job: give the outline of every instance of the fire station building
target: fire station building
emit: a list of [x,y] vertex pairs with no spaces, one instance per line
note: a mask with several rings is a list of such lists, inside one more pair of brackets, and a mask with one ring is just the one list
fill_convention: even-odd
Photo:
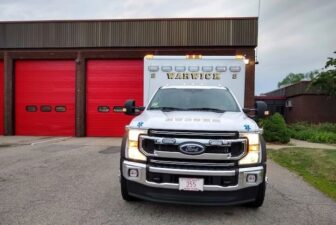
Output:
[[255,49],[257,45],[257,18],[198,18],[196,19],[143,19],[119,20],[62,21],[0,22],[0,135],[79,136],[122,136],[124,132],[124,127],[133,118],[122,114],[114,113],[112,109],[114,105],[122,105],[126,99],[135,99],[140,106],[143,100],[143,59],[145,55],[189,55],[193,54],[230,56],[235,55],[243,55],[250,60],[246,68],[245,89],[245,107],[254,107],[255,66]]

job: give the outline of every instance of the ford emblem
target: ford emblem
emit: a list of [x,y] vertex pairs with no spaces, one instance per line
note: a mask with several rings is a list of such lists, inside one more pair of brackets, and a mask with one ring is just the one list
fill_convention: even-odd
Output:
[[190,155],[197,155],[203,153],[205,151],[205,147],[203,145],[195,143],[184,143],[179,146],[179,149],[182,153]]

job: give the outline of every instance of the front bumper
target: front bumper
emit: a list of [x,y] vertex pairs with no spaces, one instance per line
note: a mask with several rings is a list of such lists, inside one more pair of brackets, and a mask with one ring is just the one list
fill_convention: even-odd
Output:
[[180,204],[187,205],[199,205],[220,206],[224,206],[241,204],[251,202],[255,200],[259,190],[258,186],[254,187],[250,187],[239,190],[231,191],[204,191],[202,192],[182,191],[170,189],[152,188],[154,187],[146,186],[132,181],[126,180],[129,195],[133,196],[137,198],[155,202],[166,203]]
[[[238,169],[238,181],[237,185],[231,186],[208,185],[204,185],[204,191],[231,191],[238,190],[249,187],[253,187],[257,186],[263,182],[264,178],[264,166],[258,166],[254,167],[242,168]],[[125,179],[150,187],[168,189],[172,189],[179,190],[179,183],[157,183],[146,180],[146,173],[147,165],[143,163],[140,163],[128,161],[123,161],[122,166],[122,174]],[[234,170],[195,170],[163,168],[153,167],[149,166],[148,168],[149,172],[186,175],[186,177],[191,176],[232,176],[237,172]],[[247,182],[246,179],[248,174],[253,174],[257,176],[256,182],[252,183]],[[129,169],[137,169],[139,173],[138,177],[133,177],[129,176]]]
[[[132,162],[126,160],[122,162],[122,176],[126,179],[128,191],[130,195],[147,200],[162,202],[188,204],[225,205],[236,204],[254,201],[257,195],[259,189],[259,185],[264,181],[264,174],[265,170],[264,166],[260,166],[245,168],[240,168],[236,170],[211,170],[179,169],[152,167],[143,163]],[[238,178],[238,181],[236,185],[229,186],[213,185],[203,185],[204,192],[199,192],[179,191],[179,183],[158,183],[146,180],[147,169],[150,172],[168,174],[174,174],[183,175],[184,177],[193,176],[232,176],[237,174]],[[254,183],[247,182],[247,174],[254,174],[257,179]],[[132,177],[128,174],[130,169],[138,169],[138,177]]]

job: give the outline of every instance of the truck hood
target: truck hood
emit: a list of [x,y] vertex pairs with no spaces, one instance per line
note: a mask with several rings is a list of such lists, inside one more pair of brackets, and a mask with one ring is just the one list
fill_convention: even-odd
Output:
[[250,132],[254,132],[259,131],[259,128],[255,122],[251,119],[241,112],[229,112],[221,113],[198,111],[178,111],[164,112],[157,110],[145,110],[143,113],[133,119],[130,124],[129,128],[156,129],[183,130],[196,130],[219,131],[229,131]]

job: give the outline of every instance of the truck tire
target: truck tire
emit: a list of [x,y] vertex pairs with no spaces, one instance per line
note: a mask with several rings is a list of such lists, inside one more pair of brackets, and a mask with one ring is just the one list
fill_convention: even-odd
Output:
[[127,186],[126,179],[121,175],[120,181],[121,189],[121,193],[123,200],[128,201],[133,201],[137,200],[136,198],[130,195],[129,195]]
[[120,180],[121,192],[122,198],[126,201],[132,201],[136,200],[136,198],[132,196],[130,196],[128,191],[126,179],[123,176],[122,167],[122,163],[125,156],[125,150],[126,144],[127,134],[125,134],[122,140],[120,156]]
[[258,208],[262,206],[264,201],[266,187],[266,183],[265,181],[259,185],[259,188],[255,201],[248,203],[247,206],[253,208]]

